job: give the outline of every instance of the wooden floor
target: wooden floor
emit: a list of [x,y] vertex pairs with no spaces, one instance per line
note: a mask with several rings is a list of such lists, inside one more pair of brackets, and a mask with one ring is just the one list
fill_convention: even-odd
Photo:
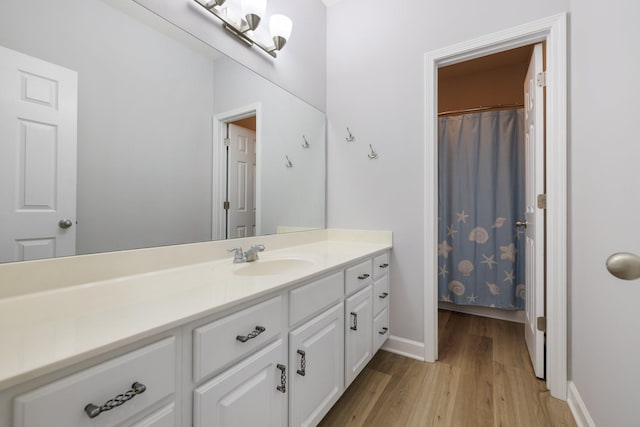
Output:
[[535,378],[524,340],[524,326],[520,324],[446,311],[439,311],[439,362],[425,363],[383,351],[379,352],[355,380],[321,423],[322,427],[335,426],[506,426],[576,426],[566,403],[552,397],[545,387],[544,382]]

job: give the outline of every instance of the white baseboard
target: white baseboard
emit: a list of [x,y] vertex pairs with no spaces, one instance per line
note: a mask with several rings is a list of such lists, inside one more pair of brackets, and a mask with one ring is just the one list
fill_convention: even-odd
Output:
[[395,336],[390,336],[385,342],[381,348],[383,350],[403,356],[422,361],[424,361],[424,344],[420,342],[415,341]]
[[572,381],[568,381],[568,391],[567,402],[578,427],[596,427],[596,426],[587,409],[575,385]]
[[495,308],[476,306],[460,305],[439,301],[438,304],[439,308],[451,311],[469,314],[514,322],[521,323],[525,323],[525,312],[522,310],[503,310]]

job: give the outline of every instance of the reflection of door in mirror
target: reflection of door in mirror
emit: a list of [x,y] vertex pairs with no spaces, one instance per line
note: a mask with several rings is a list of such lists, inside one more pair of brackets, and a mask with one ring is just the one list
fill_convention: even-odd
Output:
[[228,148],[227,179],[228,199],[229,203],[227,211],[227,238],[236,238],[254,236],[256,232],[256,199],[255,195],[256,179],[256,145],[255,116],[228,123],[228,132],[229,144]]
[[31,260],[75,254],[76,180],[77,103],[77,73],[70,70],[0,46],[0,195],[0,262]]

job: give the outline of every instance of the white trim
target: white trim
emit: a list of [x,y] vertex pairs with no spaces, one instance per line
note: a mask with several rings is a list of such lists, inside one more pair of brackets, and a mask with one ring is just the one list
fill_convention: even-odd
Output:
[[596,425],[589,413],[575,385],[572,381],[568,381],[568,393],[567,402],[576,423],[578,427],[596,427]]
[[547,386],[554,397],[566,400],[567,394],[567,229],[566,183],[567,165],[567,79],[566,12],[434,51],[425,54],[425,122],[424,175],[425,191],[424,206],[425,252],[424,273],[424,360],[432,362],[437,359],[438,320],[437,315],[437,206],[437,71],[440,67],[518,47],[543,41],[547,43],[547,114],[546,129],[547,237],[546,248],[547,270],[546,276],[547,290]]
[[[220,207],[225,200],[225,182],[221,178],[226,170],[226,163],[224,140],[226,136],[224,124],[255,115],[256,117],[256,158],[261,160],[262,156],[261,132],[262,130],[261,119],[261,103],[255,103],[243,107],[217,114],[213,118],[213,124],[212,161],[213,169],[221,172],[212,174],[212,240],[218,240],[223,239],[225,225],[221,212]],[[261,219],[259,213],[259,209],[261,201],[261,186],[259,177],[262,171],[261,162],[258,160],[256,166],[256,235],[260,235],[261,225]]]
[[439,301],[438,304],[438,308],[441,309],[455,312],[469,314],[484,317],[502,320],[519,323],[525,323],[526,319],[525,311],[521,310],[503,310],[495,308],[467,305],[460,305]]
[[423,343],[391,335],[386,341],[381,348],[381,349],[389,352],[421,361],[425,361],[422,355],[424,352],[424,347]]

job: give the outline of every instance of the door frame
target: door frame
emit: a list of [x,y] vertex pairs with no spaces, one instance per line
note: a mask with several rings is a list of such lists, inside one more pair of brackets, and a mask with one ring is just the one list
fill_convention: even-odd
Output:
[[437,248],[438,188],[438,68],[531,44],[546,41],[546,134],[545,172],[547,200],[545,253],[547,290],[546,295],[546,385],[554,397],[566,400],[567,394],[567,169],[567,13],[556,15],[425,53],[425,82],[424,207],[424,359],[432,363],[438,358],[438,288],[436,279],[438,270]]
[[261,189],[260,178],[262,170],[260,159],[262,158],[261,129],[261,103],[255,103],[217,114],[213,117],[212,166],[213,164],[212,181],[212,221],[211,225],[212,235],[212,240],[219,240],[224,238],[225,221],[220,208],[225,200],[226,170],[226,148],[224,142],[226,135],[226,124],[238,120],[256,115],[256,184],[255,188],[256,204],[256,235],[260,235],[261,221],[259,213],[261,204]]

